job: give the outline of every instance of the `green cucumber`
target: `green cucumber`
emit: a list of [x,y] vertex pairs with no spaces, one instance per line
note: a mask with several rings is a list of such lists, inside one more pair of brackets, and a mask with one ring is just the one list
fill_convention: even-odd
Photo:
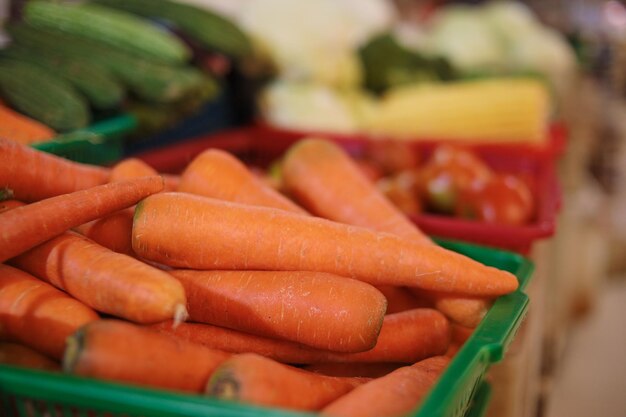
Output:
[[60,56],[48,51],[38,51],[34,54],[32,50],[18,46],[12,46],[0,52],[1,56],[30,63],[66,80],[88,99],[92,106],[97,109],[110,109],[118,106],[121,102],[125,93],[123,86],[117,81],[113,77],[107,69],[83,59],[74,59]]
[[177,3],[169,0],[96,0],[97,3],[143,16],[163,19],[172,22],[182,31],[205,47],[217,50],[227,55],[238,57],[249,55],[253,49],[250,39],[231,21],[207,10],[198,8],[190,5]]
[[181,63],[187,61],[191,55],[189,48],[176,37],[168,32],[159,29],[150,22],[130,14],[91,3],[69,4],[64,4],[47,1],[34,0],[26,3],[24,10],[24,20],[36,27],[59,30],[68,34],[98,41],[131,53],[168,63]]
[[88,125],[90,118],[88,106],[85,101],[70,84],[61,78],[52,75],[36,66],[22,62],[2,58],[0,62],[0,94],[13,107],[19,111],[45,124],[58,131],[66,131],[81,128]]
[[49,51],[61,56],[69,58],[88,60],[97,65],[105,67],[133,93],[140,98],[147,101],[161,103],[167,103],[176,101],[192,93],[199,88],[209,86],[217,91],[217,83],[211,78],[194,67],[186,66],[176,66],[164,64],[132,55],[101,43],[66,34],[55,30],[46,30],[35,28],[29,25],[8,25],[6,29],[15,44],[34,51]]

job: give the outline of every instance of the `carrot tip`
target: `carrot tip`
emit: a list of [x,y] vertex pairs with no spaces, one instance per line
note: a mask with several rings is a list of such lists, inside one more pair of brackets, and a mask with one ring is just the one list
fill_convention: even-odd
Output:
[[66,345],[64,353],[62,360],[62,368],[65,373],[73,373],[75,367],[81,353],[83,349],[85,341],[85,336],[84,327],[82,327],[66,339]]
[[174,315],[172,328],[174,329],[181,323],[185,321],[188,317],[188,313],[186,308],[184,304],[179,304],[175,307],[175,311]]
[[207,395],[226,400],[235,400],[238,398],[240,389],[238,382],[230,372],[226,371],[223,371],[216,374],[209,382],[205,392]]
[[8,200],[13,198],[14,197],[14,193],[12,189],[8,188],[5,187],[5,188],[0,189],[0,201]]

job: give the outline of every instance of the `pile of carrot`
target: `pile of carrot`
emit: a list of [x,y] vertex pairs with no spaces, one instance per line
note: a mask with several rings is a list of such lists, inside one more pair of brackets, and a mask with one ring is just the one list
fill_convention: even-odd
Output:
[[518,283],[513,275],[437,246],[390,204],[342,149],[322,139],[304,139],[287,152],[282,163],[284,195],[229,153],[211,148],[195,158],[179,176],[162,176],[140,160],[128,159],[109,169],[78,164],[0,138],[0,213],[0,345],[0,362],[66,372],[85,376],[204,395],[263,406],[320,412],[329,416],[400,416],[418,407],[456,352],[480,322],[493,299],[516,290]]

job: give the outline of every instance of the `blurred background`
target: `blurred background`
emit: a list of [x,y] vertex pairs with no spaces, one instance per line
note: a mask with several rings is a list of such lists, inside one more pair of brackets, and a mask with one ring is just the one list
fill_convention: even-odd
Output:
[[[100,0],[95,3],[150,19],[151,25],[183,42],[184,48],[164,42],[156,52],[107,32],[106,21],[84,21],[83,36],[65,31],[64,19],[78,19],[60,10],[27,8],[27,1],[0,0],[0,17],[3,22],[0,56],[0,88],[4,111],[24,114],[42,125],[22,137],[25,143],[86,162],[108,164],[120,158],[157,151],[192,139],[250,126],[269,136],[287,132],[376,141],[392,138],[408,144],[419,139],[452,141],[456,143],[519,144],[531,147],[554,164],[561,189],[553,193],[553,228],[519,251],[534,260],[537,272],[530,288],[531,312],[504,361],[489,373],[493,392],[487,416],[626,416],[626,361],[622,358],[626,343],[626,249],[626,3],[617,0],[489,1],[349,0],[178,0],[209,15],[212,31],[198,21],[195,26],[175,12],[147,1]],[[68,78],[81,95],[62,92]],[[404,206],[408,214],[418,214],[413,202]],[[58,88],[50,75],[65,79]]]

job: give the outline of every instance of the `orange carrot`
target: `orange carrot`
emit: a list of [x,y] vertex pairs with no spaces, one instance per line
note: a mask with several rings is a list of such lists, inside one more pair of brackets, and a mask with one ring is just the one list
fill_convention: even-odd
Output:
[[0,102],[0,138],[6,138],[25,145],[50,139],[55,135],[54,131],[45,125],[14,111]]
[[0,342],[0,363],[37,369],[51,371],[56,371],[60,370],[60,365],[56,362],[30,348],[20,344],[5,342]]
[[158,175],[158,172],[150,166],[141,160],[136,158],[128,158],[119,162],[111,168],[110,176],[108,181],[111,182],[147,176],[153,176]]
[[209,149],[197,156],[187,167],[182,175],[178,191],[201,195],[213,198],[245,204],[250,204],[281,209],[304,215],[305,211],[265,183],[255,175],[243,164],[232,155],[224,151],[216,149]]
[[404,287],[400,287],[388,285],[380,285],[376,287],[387,299],[387,307],[386,314],[391,314],[417,308],[432,307],[432,303],[424,301],[426,299],[416,297],[410,290]]
[[65,339],[77,329],[84,324],[98,319],[98,315],[90,308],[46,283],[40,281],[25,272],[6,265],[0,264],[0,337],[5,340],[18,342],[53,358],[60,359],[63,354]]
[[134,209],[128,208],[114,213],[110,215],[81,225],[75,228],[76,231],[97,243],[115,252],[133,256],[135,255],[132,249],[132,226],[134,213]]
[[[417,243],[433,244],[413,223],[408,220],[397,207],[390,203],[360,171],[357,164],[338,146],[328,141],[317,139],[306,139],[293,146],[287,153],[283,166],[284,180],[289,190],[312,212],[332,220],[394,234]],[[435,306],[451,319],[466,326],[475,327],[485,314],[490,305],[489,300],[479,299],[470,299],[442,294],[434,297]]]
[[358,352],[371,349],[375,344],[382,325],[386,307],[385,297],[371,285],[356,280],[318,272],[260,271],[206,271],[178,270],[169,272],[183,284],[187,297],[187,305],[191,321],[213,324],[274,338],[290,340],[317,348],[345,352]]
[[399,368],[387,375],[364,384],[330,404],[322,410],[321,414],[326,416],[343,417],[377,417],[381,416],[390,417],[402,416],[416,409],[439,377],[449,362],[447,357],[438,356],[424,360],[408,367]]
[[82,327],[68,339],[66,351],[63,360],[63,368],[65,372],[108,380],[126,382],[141,385],[171,389],[179,391],[202,392],[210,376],[220,363],[231,356],[227,353],[209,349],[199,345],[179,340],[152,330],[117,320],[99,320]]
[[329,376],[346,377],[355,377],[378,378],[388,374],[393,371],[407,364],[399,363],[384,363],[323,363],[304,366],[302,369],[312,372],[318,373]]
[[473,335],[474,328],[465,327],[451,322],[451,332],[452,336],[451,338],[451,342],[445,356],[450,357],[454,357],[467,340]]
[[460,296],[437,292],[420,290],[412,287],[411,290],[416,297],[430,299],[434,307],[443,313],[452,322],[467,327],[476,327],[484,317],[493,302],[491,298]]
[[256,354],[249,353],[234,356],[221,364],[215,371],[206,388],[206,394],[220,398],[258,405],[270,406],[300,410],[317,410],[363,383],[369,380],[365,378],[347,378],[326,376],[291,367],[274,361]]
[[65,291],[96,310],[141,323],[152,323],[176,317],[180,319],[186,316],[185,305],[186,301],[184,289],[181,284],[167,273],[157,269],[129,256],[113,252],[75,233],[67,232],[40,245],[15,258],[11,261],[20,268]]
[[0,189],[5,188],[13,189],[15,199],[27,202],[31,202],[92,187],[106,183],[109,175],[109,169],[77,163],[58,157],[0,137]]
[[377,231],[392,233],[416,242],[431,243],[430,239],[423,233],[387,199],[365,175],[355,162],[338,146],[329,141],[311,138],[302,140],[290,148],[285,155],[283,165],[283,179],[287,188],[305,208],[322,217],[339,222],[370,228]]
[[137,179],[102,185],[51,198],[10,210],[0,214],[0,262],[7,260],[73,227],[133,205],[146,196],[162,190],[164,181],[159,177],[146,177]]
[[358,363],[369,362],[381,362],[412,363],[431,356],[443,354],[446,350],[450,340],[450,331],[448,322],[442,314],[433,309],[416,309],[386,316],[375,347],[369,351],[356,353],[342,353],[316,349],[292,342],[264,337],[206,324],[188,323],[180,323],[175,329],[171,322],[164,322],[152,326],[157,330],[175,335],[180,338],[204,345],[211,348],[237,353],[256,353],[284,363],[301,364],[332,362]]
[[10,210],[24,205],[25,204],[17,200],[6,200],[1,202],[0,203],[0,213],[2,213]]
[[133,250],[140,256],[169,266],[198,269],[306,270],[332,273],[365,281],[375,285],[402,285],[469,295],[496,296],[514,291],[518,285],[516,277],[509,272],[486,266],[465,256],[434,245],[417,244],[388,233],[380,233],[319,218],[300,215],[277,209],[237,204],[183,193],[159,193],[146,198],[137,206],[133,227]]
[[164,179],[164,191],[175,191],[179,189],[181,178],[177,175],[165,174],[161,174]]

